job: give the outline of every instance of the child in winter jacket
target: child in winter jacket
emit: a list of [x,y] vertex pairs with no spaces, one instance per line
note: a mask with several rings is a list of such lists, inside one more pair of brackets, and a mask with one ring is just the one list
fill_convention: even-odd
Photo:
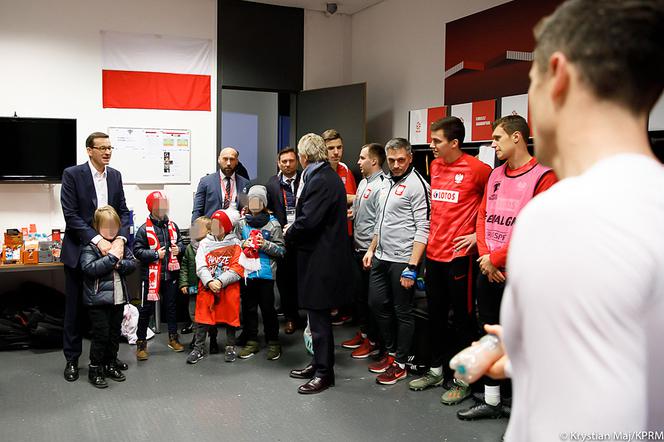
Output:
[[147,195],[146,202],[150,214],[145,223],[139,227],[135,237],[134,254],[141,263],[142,301],[139,310],[139,319],[137,333],[137,343],[136,356],[138,361],[146,361],[149,356],[147,348],[147,330],[150,319],[154,313],[156,301],[161,300],[166,309],[166,315],[169,336],[168,345],[174,352],[182,352],[185,348],[180,344],[177,332],[176,301],[180,264],[177,258],[183,253],[185,248],[177,225],[168,219],[168,213],[169,205],[168,200],[162,192],[156,191]]
[[[239,354],[240,359],[247,359],[259,352],[260,347],[258,340],[258,309],[260,305],[264,331],[268,349],[267,360],[277,360],[281,354],[281,347],[279,341],[279,327],[277,313],[274,306],[274,283],[277,267],[276,259],[285,257],[285,248],[282,229],[278,221],[267,209],[267,189],[261,185],[254,185],[248,191],[248,212],[239,222],[236,228],[237,235],[243,240],[243,248],[247,257],[253,257],[256,270],[249,273],[246,278],[246,285],[243,289],[241,298],[243,318],[243,333],[247,340],[246,344]],[[250,258],[250,267],[252,263]]]
[[[203,216],[196,219],[193,223],[190,230],[190,243],[183,254],[179,278],[179,287],[182,293],[189,297],[189,313],[194,335],[190,344],[190,350],[194,348],[195,334],[195,318],[196,298],[198,291],[199,278],[196,273],[196,264],[195,259],[199,244],[210,232],[211,218]],[[210,353],[214,354],[219,352],[217,341],[217,330],[215,326],[209,330],[210,338]]]
[[196,302],[195,321],[197,325],[194,348],[187,359],[187,363],[194,364],[207,355],[204,350],[206,336],[209,330],[219,324],[225,324],[227,339],[225,355],[226,362],[232,362],[236,361],[235,338],[236,330],[240,325],[240,281],[244,276],[244,270],[245,258],[242,252],[240,241],[233,232],[234,226],[239,219],[239,213],[234,210],[227,209],[214,212],[211,217],[211,234],[201,241],[196,256],[196,262],[197,274],[200,280]]
[[[106,377],[116,381],[124,381],[126,378],[119,368],[117,360],[124,306],[129,299],[125,276],[135,270],[136,263],[130,250],[124,245],[113,245],[106,255],[103,255],[97,246],[90,243],[82,248],[79,264],[83,273],[83,302],[86,306],[92,327],[92,336],[90,348],[90,360],[88,376],[90,383],[97,388],[107,388]],[[117,237],[121,224],[118,214],[111,206],[103,206],[95,211],[93,219],[93,228],[107,241],[112,242]]]

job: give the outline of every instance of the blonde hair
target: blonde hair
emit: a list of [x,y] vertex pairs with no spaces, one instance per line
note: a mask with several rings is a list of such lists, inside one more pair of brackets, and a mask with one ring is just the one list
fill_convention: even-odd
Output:
[[211,218],[210,218],[206,216],[200,216],[194,220],[194,223],[198,223],[203,225],[205,227],[208,232],[210,232],[211,228]]
[[111,220],[115,222],[118,227],[121,227],[121,221],[119,216],[116,211],[112,206],[107,205],[101,207],[96,210],[93,216],[93,228],[98,231],[103,221],[107,220]]
[[322,133],[322,137],[326,142],[338,139],[342,141],[343,143],[343,139],[340,133],[335,129],[328,129]]
[[302,136],[298,143],[298,152],[306,158],[310,162],[324,161],[328,159],[327,150],[325,142],[321,136],[313,133],[309,133],[303,136]]

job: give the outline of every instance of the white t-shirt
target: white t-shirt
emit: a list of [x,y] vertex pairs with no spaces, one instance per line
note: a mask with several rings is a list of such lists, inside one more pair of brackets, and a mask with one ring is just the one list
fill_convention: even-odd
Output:
[[506,440],[514,442],[560,441],[562,432],[572,441],[573,435],[610,434],[613,441],[614,432],[664,430],[664,167],[656,161],[641,155],[618,155],[602,161],[580,176],[563,180],[531,201],[520,214],[511,241],[508,262],[509,279],[501,309],[505,345],[512,364],[513,404]]

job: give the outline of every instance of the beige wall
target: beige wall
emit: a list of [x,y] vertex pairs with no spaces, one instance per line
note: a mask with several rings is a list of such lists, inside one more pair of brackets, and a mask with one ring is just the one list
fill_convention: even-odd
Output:
[[507,2],[503,0],[475,0],[453,1],[429,0],[387,0],[352,16],[352,33],[351,82],[367,82],[367,141],[384,142],[392,136],[407,136],[408,110],[443,105],[445,23]]
[[[199,178],[216,169],[216,0],[116,0],[111,2],[103,0],[64,0],[56,2],[45,0],[0,1],[0,115],[9,116],[17,112],[19,116],[32,117],[77,118],[77,154],[79,163],[87,159],[84,147],[85,137],[91,132],[115,126],[173,128],[188,128],[192,132],[191,184],[162,186],[171,198],[171,217],[182,227],[189,227],[193,197]],[[103,109],[101,105],[101,49],[100,30],[166,34],[211,39],[213,43],[212,78],[212,112],[123,109]],[[65,228],[59,199],[60,186],[37,184],[0,184],[0,230],[36,223],[40,232],[50,232],[50,228]],[[155,187],[125,185],[126,202],[136,210],[136,223],[141,224],[147,215],[144,196]]]
[[351,16],[340,14],[329,16],[319,11],[305,10],[304,27],[304,90],[343,85],[351,82]]

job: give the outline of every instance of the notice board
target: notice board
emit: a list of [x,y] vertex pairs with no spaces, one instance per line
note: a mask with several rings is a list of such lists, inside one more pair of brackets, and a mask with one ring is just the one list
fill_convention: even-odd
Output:
[[190,183],[191,130],[176,129],[134,128],[124,127],[109,127],[109,135],[113,150],[111,166],[122,173],[124,184],[186,184]]

